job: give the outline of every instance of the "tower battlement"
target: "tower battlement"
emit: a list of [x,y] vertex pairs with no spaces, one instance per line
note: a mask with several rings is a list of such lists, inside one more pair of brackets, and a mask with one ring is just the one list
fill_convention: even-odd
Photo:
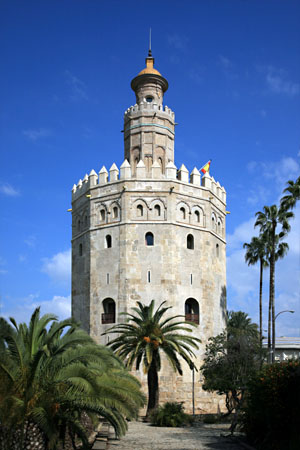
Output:
[[161,104],[153,103],[149,103],[144,101],[139,104],[136,104],[128,108],[124,113],[124,120],[128,119],[130,114],[138,113],[143,112],[147,112],[160,111],[158,112],[164,113],[171,117],[174,122],[175,118],[175,114],[168,106],[164,106]]
[[136,168],[136,174],[133,176],[130,164],[125,159],[119,170],[114,162],[109,171],[103,166],[97,175],[96,171],[92,170],[89,175],[87,174],[75,184],[73,185],[72,192],[72,201],[76,200],[80,196],[87,193],[90,188],[97,187],[121,181],[134,180],[175,180],[180,182],[207,189],[219,199],[224,204],[226,204],[226,192],[224,187],[220,185],[220,183],[207,173],[202,176],[196,167],[192,171],[190,175],[183,163],[179,169],[171,162],[166,166],[166,173],[162,175],[160,165],[156,162],[152,163],[151,172],[146,174],[144,162],[140,161]]

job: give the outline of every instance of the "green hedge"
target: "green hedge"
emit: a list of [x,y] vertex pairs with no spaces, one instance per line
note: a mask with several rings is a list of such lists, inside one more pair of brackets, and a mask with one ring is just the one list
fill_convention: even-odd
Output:
[[291,361],[283,362],[265,366],[259,374],[250,384],[244,418],[244,429],[250,442],[251,442],[260,450],[300,450],[300,362],[292,359]]

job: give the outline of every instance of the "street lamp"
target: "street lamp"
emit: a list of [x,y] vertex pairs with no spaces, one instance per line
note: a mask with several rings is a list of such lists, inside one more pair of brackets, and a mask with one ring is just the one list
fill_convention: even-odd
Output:
[[288,312],[290,313],[294,313],[296,311],[292,310],[283,310],[276,314],[274,320],[274,332],[272,338],[271,358],[271,362],[274,363],[275,355],[275,322],[277,318],[280,314]]

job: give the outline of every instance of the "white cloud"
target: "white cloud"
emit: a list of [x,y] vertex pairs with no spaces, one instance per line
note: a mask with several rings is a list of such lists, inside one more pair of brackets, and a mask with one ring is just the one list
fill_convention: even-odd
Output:
[[53,313],[58,316],[60,320],[67,318],[71,316],[71,297],[70,295],[66,297],[65,296],[55,295],[51,300],[39,302],[32,303],[31,307],[34,309],[39,306],[41,306],[41,313],[44,314],[49,313]]
[[1,185],[0,186],[0,192],[8,196],[15,197],[20,195],[20,192],[11,185],[9,183],[5,183]]
[[84,100],[88,100],[87,89],[85,83],[69,71],[67,70],[66,69],[65,74],[67,79],[67,83],[70,87],[71,89],[71,93],[70,98],[75,101]]
[[287,79],[287,75],[286,71],[282,69],[278,69],[272,66],[268,66],[265,71],[267,71],[265,80],[269,90],[274,93],[286,95],[292,97],[298,95],[300,92],[300,84]]
[[30,294],[26,297],[21,299],[15,299],[15,301],[11,300],[5,304],[10,305],[14,303],[15,304],[12,310],[6,309],[2,306],[2,310],[1,315],[7,319],[10,317],[14,317],[17,323],[22,322],[28,323],[34,311],[37,307],[41,307],[41,315],[51,313],[57,316],[60,321],[71,316],[71,296],[54,295],[52,299],[48,300],[39,300],[40,294],[36,293],[37,294]]
[[[254,192],[256,192],[256,196],[258,196],[260,190],[260,196],[263,202],[263,195],[265,195],[264,201],[266,201],[267,195],[272,192],[273,196],[281,194],[285,186],[287,181],[295,179],[299,176],[300,168],[299,162],[295,158],[289,157],[284,157],[277,161],[250,161],[247,165],[247,169],[253,176],[252,178],[255,183]],[[272,186],[272,191],[269,190],[270,180],[274,180],[274,184]]]
[[43,258],[42,272],[46,273],[51,278],[54,283],[61,283],[66,284],[70,283],[71,275],[71,249],[70,249],[63,252],[59,252],[50,258]]
[[[245,222],[242,223],[236,227],[233,234],[231,234],[227,235],[227,239],[228,247],[230,251],[235,250],[240,248],[243,243],[251,241],[251,237],[258,234],[258,233],[254,228],[255,219],[254,217],[249,220]],[[250,240],[249,238],[250,235]]]
[[23,133],[28,139],[34,142],[42,138],[48,137],[52,135],[52,133],[49,129],[41,128],[39,129],[34,129],[24,130]]

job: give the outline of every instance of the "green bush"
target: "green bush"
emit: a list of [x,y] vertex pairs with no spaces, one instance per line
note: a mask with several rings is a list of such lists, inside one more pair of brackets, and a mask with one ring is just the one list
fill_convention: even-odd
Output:
[[150,420],[152,425],[164,427],[180,427],[191,423],[192,419],[190,416],[184,413],[184,409],[182,403],[172,402],[168,402],[161,406],[151,414]]
[[213,414],[206,414],[203,418],[203,423],[208,424],[214,424],[218,422],[218,418]]
[[283,362],[265,366],[256,378],[252,380],[249,389],[244,417],[244,429],[250,442],[254,444],[257,449],[270,450],[300,450],[299,420],[300,416],[300,361],[292,360],[287,362]]

